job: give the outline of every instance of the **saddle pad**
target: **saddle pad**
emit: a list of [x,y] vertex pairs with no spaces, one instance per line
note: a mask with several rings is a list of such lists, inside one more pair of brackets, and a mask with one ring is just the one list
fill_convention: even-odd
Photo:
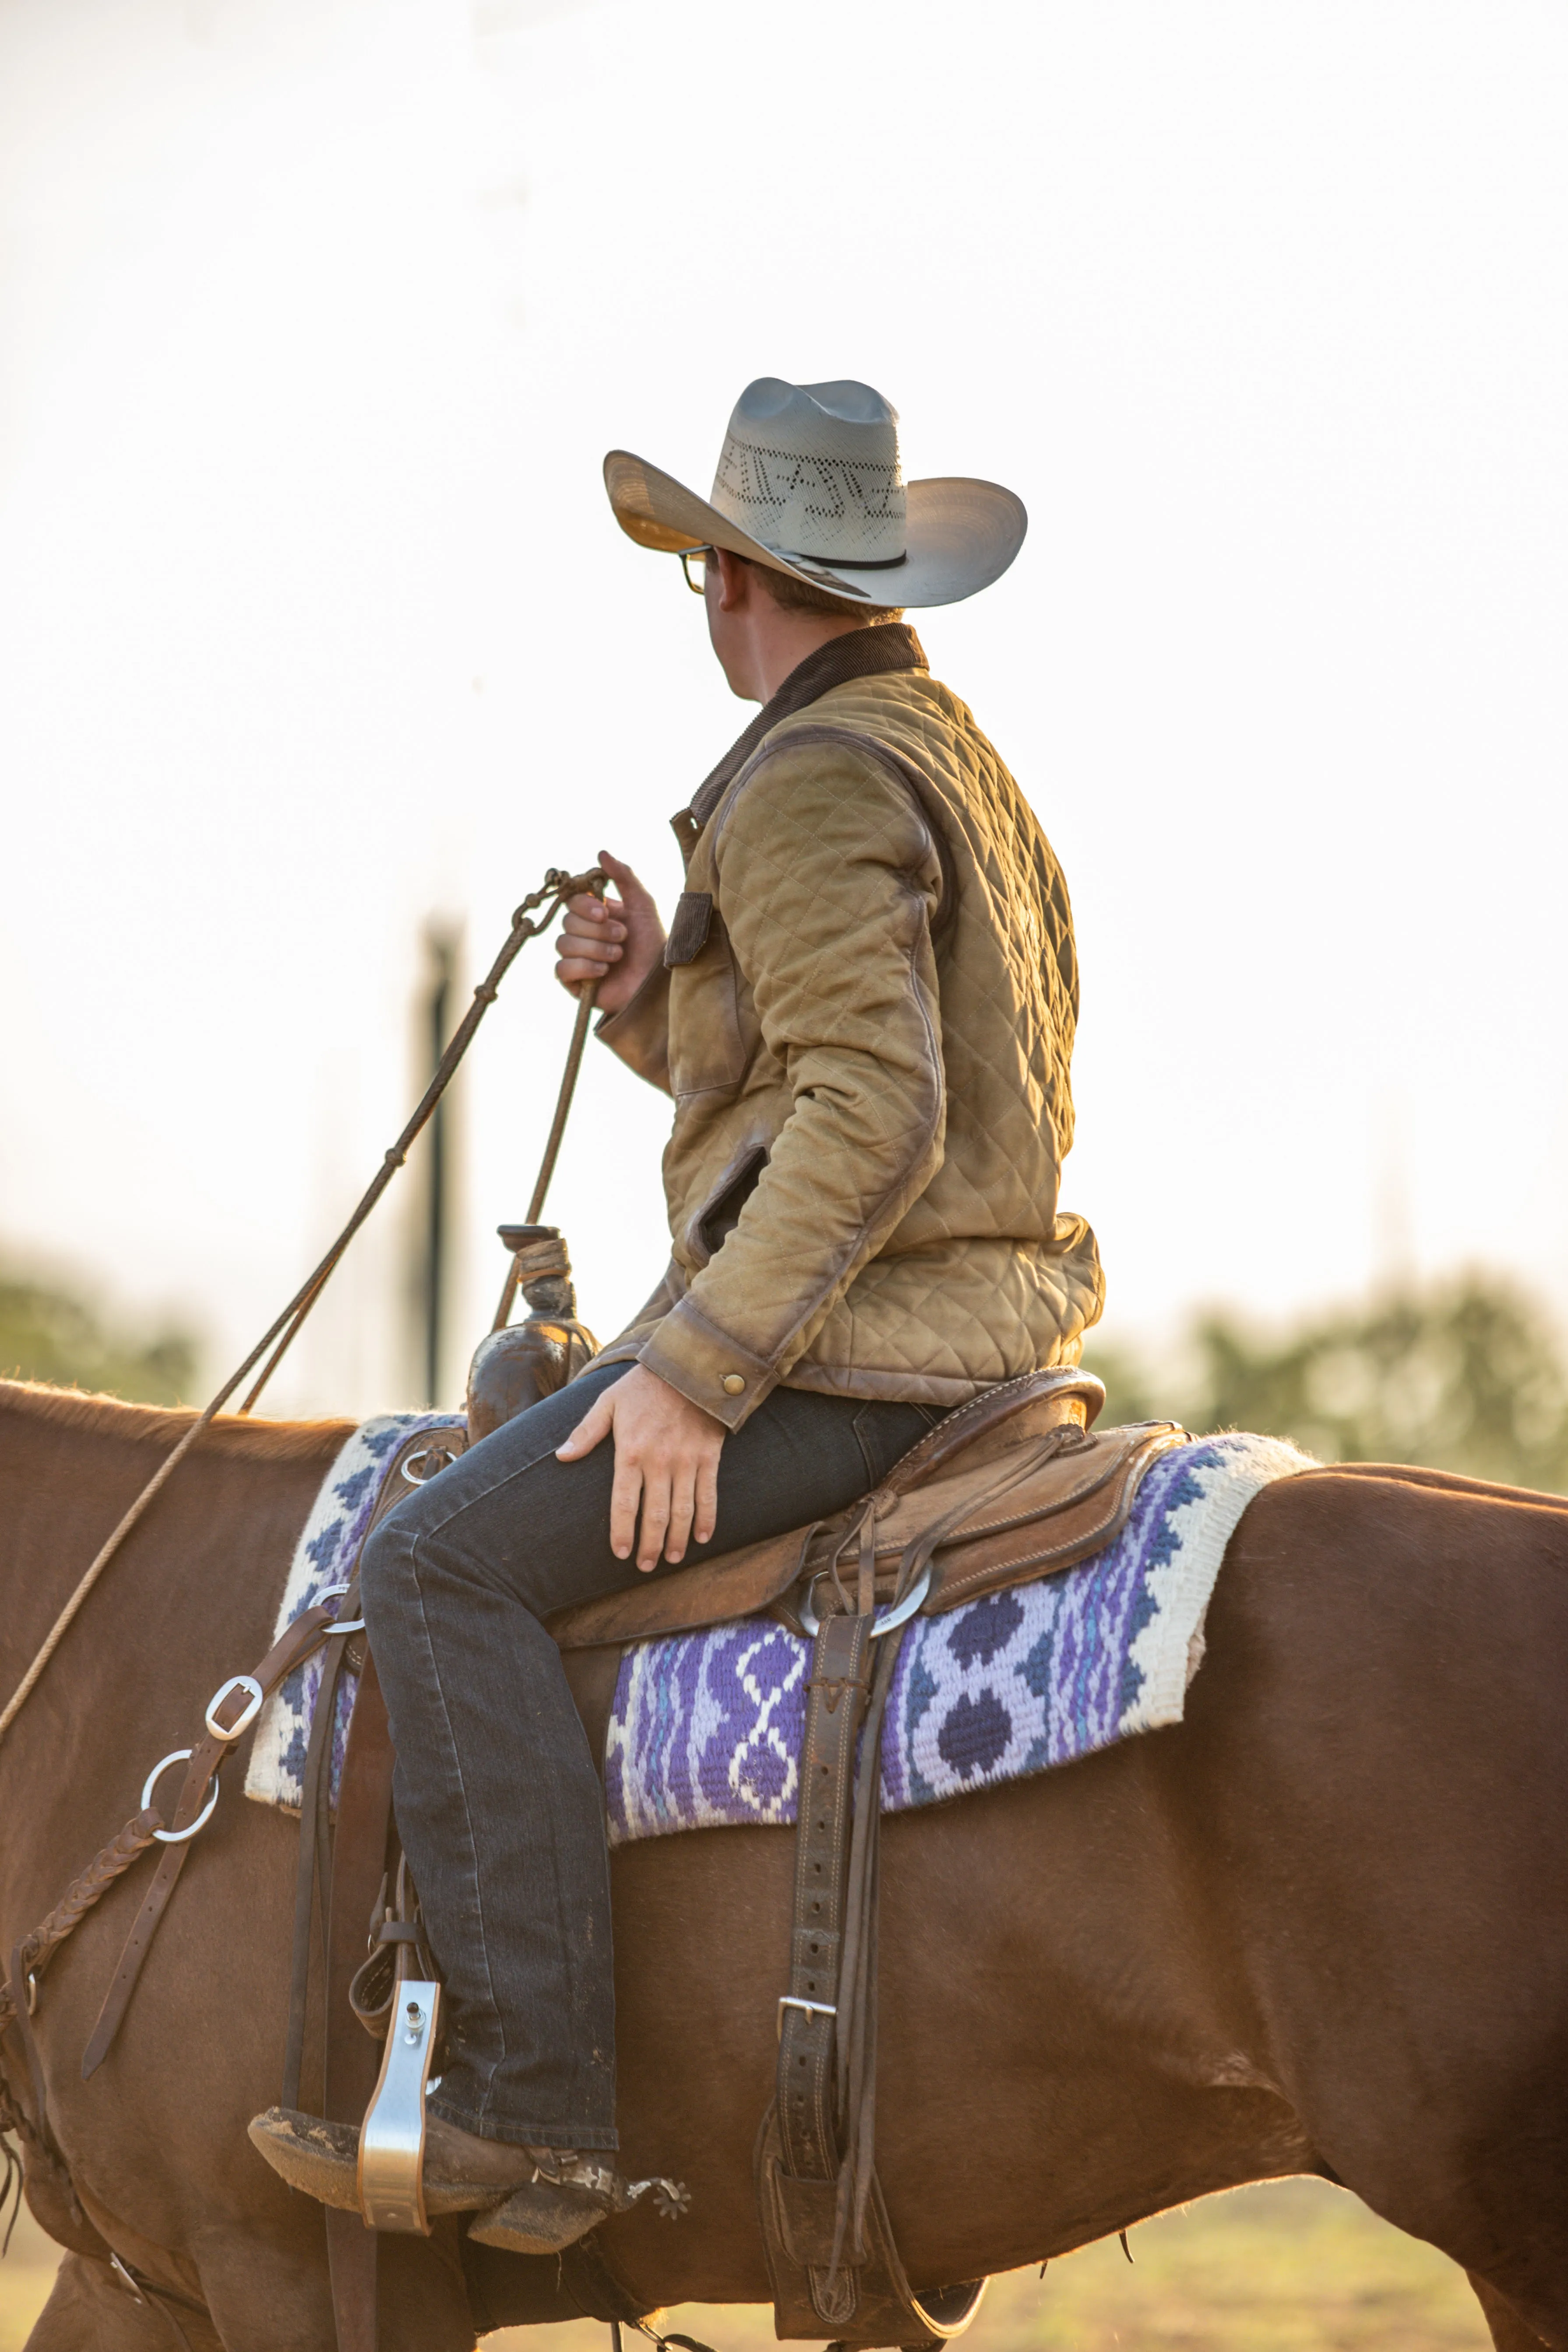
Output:
[[[1285,1442],[1233,1433],[1175,1447],[1148,1471],[1128,1525],[1110,1546],[1070,1569],[912,1622],[903,1639],[884,1734],[883,1805],[901,1811],[1068,1762],[1136,1733],[1179,1721],[1202,1654],[1202,1623],[1226,1545],[1249,1499],[1270,1481],[1317,1466]],[[637,1643],[623,1652],[604,1764],[611,1844],[695,1827],[793,1823],[810,1644],[761,1615],[706,1631]],[[331,1466],[296,1546],[276,1624],[280,1631],[324,1590],[347,1581],[374,1515],[392,1455],[414,1433],[463,1426],[462,1416],[434,1412],[379,1416],[353,1432]],[[322,1667],[319,1654],[284,1681],[259,1717],[245,1786],[247,1797],[296,1812]],[[332,1785],[335,1793],[356,1677],[344,1674],[334,1727]]]
[[[325,1479],[294,1550],[273,1638],[324,1591],[349,1580],[376,1507],[389,1460],[404,1439],[418,1432],[464,1426],[463,1416],[447,1412],[387,1414],[363,1423],[346,1440]],[[256,1801],[299,1811],[306,1755],[323,1667],[320,1652],[279,1685],[258,1719],[244,1792]],[[331,1763],[331,1786],[335,1796],[357,1675],[345,1672],[340,1685]]]
[[[885,1723],[881,1795],[886,1811],[907,1810],[1069,1762],[1140,1732],[1178,1722],[1203,1651],[1202,1624],[1226,1544],[1249,1500],[1267,1484],[1317,1465],[1282,1440],[1229,1433],[1173,1448],[1148,1471],[1128,1525],[1108,1548],[1074,1567],[911,1622],[903,1638]],[[606,1741],[605,1786],[611,1844],[700,1827],[793,1823],[811,1645],[766,1616],[709,1630],[639,1643],[623,1654]]]

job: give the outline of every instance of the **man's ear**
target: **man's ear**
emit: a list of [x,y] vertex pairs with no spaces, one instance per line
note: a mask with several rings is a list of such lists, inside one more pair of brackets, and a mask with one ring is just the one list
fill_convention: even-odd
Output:
[[742,609],[755,591],[751,575],[752,567],[746,561],[727,549],[714,549],[719,582],[719,609],[728,614]]

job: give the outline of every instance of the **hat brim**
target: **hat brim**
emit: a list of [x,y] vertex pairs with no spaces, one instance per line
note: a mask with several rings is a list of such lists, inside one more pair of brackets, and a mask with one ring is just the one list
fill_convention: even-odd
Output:
[[672,553],[699,545],[715,545],[811,584],[870,606],[924,608],[960,602],[995,582],[1015,560],[1027,530],[1027,515],[1020,499],[1000,485],[972,478],[938,478],[908,484],[906,557],[897,565],[851,567],[793,557],[755,539],[673,478],[632,453],[614,449],[604,461],[605,480],[612,507],[622,530],[640,546]]

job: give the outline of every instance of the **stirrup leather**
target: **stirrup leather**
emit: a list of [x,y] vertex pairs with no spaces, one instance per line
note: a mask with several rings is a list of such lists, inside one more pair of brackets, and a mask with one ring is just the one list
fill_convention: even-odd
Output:
[[780,2338],[835,2336],[834,2352],[863,2346],[935,2348],[970,2325],[985,2289],[984,2279],[917,2294],[903,2268],[873,2164],[876,1845],[879,1817],[879,1730],[902,1625],[879,1637],[875,1617],[869,1519],[863,1533],[858,1611],[825,1617],[816,1634],[798,1782],[798,1819],[788,1990],[780,1999],[776,2089],[756,2144],[756,2192]]

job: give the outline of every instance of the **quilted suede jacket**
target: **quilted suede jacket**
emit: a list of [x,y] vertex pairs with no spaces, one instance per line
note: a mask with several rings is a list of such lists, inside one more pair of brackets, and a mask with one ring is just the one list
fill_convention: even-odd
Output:
[[597,1362],[637,1358],[733,1430],[778,1383],[838,1394],[955,1406],[991,1383],[1078,1356],[1082,1331],[1100,1316],[1104,1288],[1094,1236],[1083,1218],[1058,1213],[1059,1171],[1073,1137],[1068,1065],[1078,1008],[1071,915],[1062,874],[1032,812],[964,705],[930,676],[912,630],[892,625],[841,636],[803,663],[675,823],[688,870],[661,968],[599,1033],[638,1074],[674,1095],[676,1120],[663,1164],[674,1256],[658,1291]]

